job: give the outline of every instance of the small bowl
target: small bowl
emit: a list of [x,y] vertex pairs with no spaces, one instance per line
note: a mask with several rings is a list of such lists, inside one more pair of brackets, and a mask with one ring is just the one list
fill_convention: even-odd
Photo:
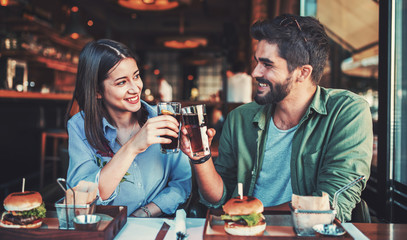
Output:
[[340,236],[345,234],[346,232],[343,227],[334,223],[332,224],[318,224],[314,226],[313,227],[314,231],[320,234],[327,236]]
[[78,215],[73,219],[75,230],[97,230],[101,220],[101,217],[96,215]]

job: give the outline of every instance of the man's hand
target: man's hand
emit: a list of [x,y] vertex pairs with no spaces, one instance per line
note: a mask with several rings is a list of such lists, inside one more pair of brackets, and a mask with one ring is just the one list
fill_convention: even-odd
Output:
[[[183,125],[181,129],[180,144],[180,148],[190,159],[195,160],[197,160],[201,157],[193,157],[192,151],[191,149],[191,145],[188,134],[187,130]],[[215,137],[216,131],[216,130],[212,128],[211,128],[207,130],[207,131],[209,146],[210,148],[214,135]]]

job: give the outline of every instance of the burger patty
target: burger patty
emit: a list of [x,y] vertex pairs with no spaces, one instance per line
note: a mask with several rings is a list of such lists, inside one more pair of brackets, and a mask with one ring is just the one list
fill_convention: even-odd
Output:
[[228,223],[231,222],[241,225],[246,225],[244,226],[248,225],[246,221],[242,219],[237,220],[239,221],[226,220],[224,221]]
[[4,214],[3,220],[11,222],[14,224],[21,225],[26,225],[31,223],[37,219],[39,218],[35,216],[28,217],[20,216],[15,216],[9,213],[5,215]]
[[[229,224],[233,224],[245,226],[248,226],[247,222],[245,220],[241,219],[237,220],[239,221],[225,220],[225,222],[227,222]],[[264,222],[265,224],[265,219],[261,219],[259,222],[259,223],[263,223]]]

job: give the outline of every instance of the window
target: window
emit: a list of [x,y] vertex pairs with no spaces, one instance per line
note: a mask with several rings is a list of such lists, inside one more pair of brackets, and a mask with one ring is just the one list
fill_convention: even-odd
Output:
[[221,76],[222,68],[222,58],[216,58],[212,55],[212,61],[207,65],[198,67],[198,75],[199,77],[198,82],[199,96],[199,100],[209,100],[211,97],[211,95],[214,95],[222,89],[222,74]]
[[395,2],[395,29],[394,33],[395,41],[394,40],[395,46],[394,51],[395,57],[394,74],[395,72],[394,101],[395,106],[394,113],[394,132],[395,136],[394,149],[395,153],[394,164],[394,180],[407,186],[407,121],[406,123],[407,115],[407,58],[403,57],[407,54],[407,32],[402,23],[407,21],[406,2],[400,0]]
[[157,96],[158,92],[158,86],[157,77],[154,72],[155,69],[159,69],[160,72],[172,87],[173,93],[173,100],[177,100],[181,99],[181,87],[180,85],[181,71],[178,59],[179,54],[174,52],[147,52],[147,58],[146,63],[142,63],[150,66],[149,70],[145,72],[145,76],[142,76],[145,83],[145,88],[151,88],[152,93]]
[[407,65],[405,57],[407,53],[407,32],[403,22],[405,23],[407,19],[407,5],[406,1],[401,0],[391,1],[390,10],[391,8],[390,33],[390,74],[389,103],[388,118],[391,123],[390,134],[389,166],[390,194],[389,199],[391,211],[389,218],[391,222],[407,222],[407,146],[407,71],[406,73]]

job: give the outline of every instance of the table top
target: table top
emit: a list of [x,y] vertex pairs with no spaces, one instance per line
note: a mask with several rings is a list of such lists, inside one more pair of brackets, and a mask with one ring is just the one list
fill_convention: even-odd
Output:
[[[137,218],[129,217],[126,224],[120,232],[116,235],[115,240],[120,240],[135,239],[135,235],[139,240],[148,240],[155,239],[163,223],[169,219],[159,218]],[[388,239],[400,240],[405,238],[407,234],[407,224],[395,224],[373,223],[345,223],[354,225],[358,229],[369,239],[373,240]],[[188,239],[195,240],[203,240],[203,235],[205,220],[204,218],[187,218],[186,223],[188,236]],[[170,220],[170,228],[165,236],[164,240],[176,240],[176,235],[174,228]],[[292,239],[297,239],[302,237],[293,237]],[[308,237],[303,237],[305,239],[311,239]],[[335,237],[335,239],[339,239],[341,237]],[[229,238],[233,240],[233,237]]]
[[[175,220],[166,218],[140,218],[128,217],[127,221],[123,227],[115,230],[113,235],[115,240],[138,239],[155,239],[161,228],[165,221],[170,227],[163,240],[171,240],[176,239],[175,224]],[[407,233],[407,224],[364,223],[342,223],[342,226],[349,232],[345,236],[337,237],[333,237],[330,239],[369,239],[373,240],[378,239],[392,239],[396,240],[401,239],[406,239]],[[76,231],[44,229],[36,229],[32,230],[24,229],[2,229],[1,239],[3,239],[5,233],[9,232],[13,233],[14,238],[7,239],[19,239],[30,236],[30,239],[41,239],[47,236],[47,239],[51,239],[51,235],[55,236],[55,239],[61,239],[57,236],[67,236],[67,234],[80,234]],[[186,230],[188,235],[188,239],[193,240],[200,240],[204,239],[205,226],[206,222],[206,218],[186,218]],[[266,208],[269,213],[274,212],[276,217],[281,216],[281,213],[289,214],[287,208],[288,206],[279,206],[271,208]],[[232,240],[241,239],[243,238],[224,234],[213,239],[230,239]],[[295,239],[301,238],[308,239],[313,239],[308,237],[299,237],[292,234],[291,236],[277,237],[277,239]],[[98,232],[85,232],[89,238],[91,234],[98,234]],[[274,236],[262,236],[262,238],[271,238],[276,239]],[[353,227],[356,231],[350,231]],[[103,206],[104,208],[108,207],[113,208],[110,206]],[[278,226],[270,226],[275,227],[278,231]],[[268,215],[268,217],[273,217],[273,215]],[[112,216],[117,214],[108,214]],[[110,236],[106,239],[112,239]],[[253,239],[262,239],[254,237]],[[291,226],[291,233],[293,231]]]
[[[120,240],[133,239],[136,235],[138,239],[155,239],[164,221],[171,225],[164,239],[165,240],[169,240],[176,239],[176,234],[174,228],[174,220],[162,218],[137,218],[129,217],[126,224],[114,240]],[[347,230],[356,227],[357,230],[349,234],[355,239],[363,239],[362,236],[372,240],[379,239],[392,239],[396,240],[401,239],[406,239],[407,231],[407,224],[396,224],[374,223],[344,223],[343,225]],[[188,239],[198,240],[202,240],[203,238],[206,219],[202,218],[187,218],[186,221],[187,232],[189,236]],[[276,213],[276,217],[280,213],[289,211],[288,204],[270,208],[266,208],[269,212],[272,211]],[[236,236],[226,235],[221,239],[235,239]],[[351,239],[348,234],[347,237],[332,237],[332,239]],[[282,237],[285,239],[297,239],[301,237],[295,236],[296,237]],[[362,233],[358,237],[358,230]],[[302,237],[305,239],[311,239],[308,237]]]
[[373,240],[378,239],[376,240],[383,239],[406,239],[407,233],[407,224],[395,224],[375,223],[353,223],[353,225],[357,228],[370,239]]
[[[139,218],[129,217],[126,224],[114,239],[117,240],[132,240],[136,239],[141,240],[154,240],[165,220],[170,226],[170,228],[165,236],[164,240],[176,240],[175,225],[174,220],[163,218]],[[186,224],[188,236],[188,239],[193,240],[198,240],[203,239],[203,231],[205,222],[205,218],[186,218]]]

